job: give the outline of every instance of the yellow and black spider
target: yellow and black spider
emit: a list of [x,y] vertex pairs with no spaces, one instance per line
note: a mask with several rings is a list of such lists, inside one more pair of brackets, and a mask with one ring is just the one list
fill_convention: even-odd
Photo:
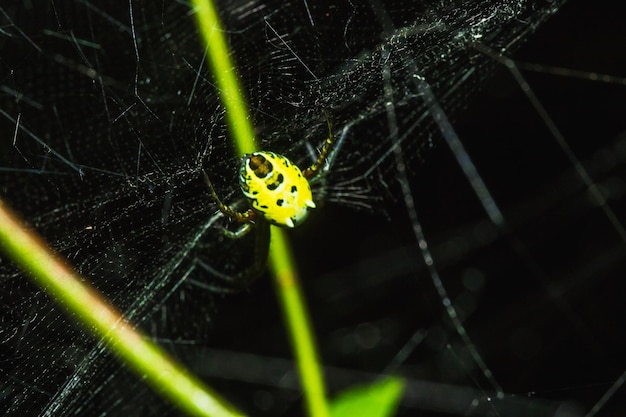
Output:
[[259,151],[244,155],[241,159],[239,171],[239,181],[240,187],[250,206],[246,211],[240,212],[223,203],[218,196],[206,172],[204,172],[204,178],[220,211],[232,220],[244,224],[235,232],[224,230],[225,235],[234,239],[242,238],[254,225],[256,229],[256,243],[254,259],[251,266],[234,277],[227,277],[220,273],[216,273],[227,280],[238,281],[242,285],[246,285],[264,271],[268,254],[270,235],[269,224],[281,227],[294,228],[303,222],[307,217],[310,209],[315,208],[310,183],[320,172],[335,144],[330,120],[326,114],[329,134],[323,145],[316,161],[306,169],[302,170],[285,156],[267,151]]

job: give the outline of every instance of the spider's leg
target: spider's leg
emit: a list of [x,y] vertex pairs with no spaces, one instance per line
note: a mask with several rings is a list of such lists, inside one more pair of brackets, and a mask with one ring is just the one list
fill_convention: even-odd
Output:
[[242,286],[247,287],[258,278],[266,271],[271,237],[270,225],[267,221],[261,220],[255,224],[255,243],[253,263],[245,270],[243,274],[239,274]]
[[269,224],[265,221],[259,221],[255,226],[255,243],[253,263],[241,271],[233,275],[226,274],[216,269],[204,262],[198,261],[198,265],[220,280],[228,283],[229,289],[220,288],[220,291],[234,293],[239,292],[249,287],[250,284],[264,273],[266,269],[268,253],[269,253],[270,233],[270,229]]
[[256,214],[251,208],[244,212],[239,212],[234,210],[228,206],[223,203],[219,198],[207,173],[203,171],[205,181],[210,190],[212,197],[218,206],[220,211],[224,214],[232,219],[237,221],[241,223],[254,223]]
[[246,235],[252,228],[253,223],[244,223],[243,225],[236,230],[235,231],[231,231],[224,228],[223,231],[224,235],[232,239],[239,239]]
[[324,110],[328,126],[328,131],[329,135],[325,141],[323,146],[317,159],[312,165],[303,171],[303,174],[305,178],[309,179],[316,175],[325,163],[327,158],[333,147],[335,142],[332,132],[332,127],[330,119],[328,114],[326,110]]

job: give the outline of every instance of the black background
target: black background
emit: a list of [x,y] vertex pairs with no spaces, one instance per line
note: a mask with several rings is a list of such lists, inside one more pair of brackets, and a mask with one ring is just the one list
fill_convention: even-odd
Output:
[[[552,401],[535,415],[548,415],[563,402],[574,402],[587,411],[626,370],[623,295],[624,242],[589,194],[572,165],[508,71],[502,66],[482,89],[450,113],[455,128],[510,226],[506,234],[491,226],[471,187],[441,137],[432,132],[432,147],[406,150],[412,194],[439,272],[475,346],[506,393],[536,404],[535,399]],[[333,393],[357,381],[367,381],[384,371],[415,332],[422,331],[426,337],[394,371],[414,381],[438,382],[474,389],[477,397],[494,391],[467,356],[466,346],[454,331],[423,263],[391,163],[382,173],[386,186],[374,188],[373,212],[327,203],[290,234],[318,338],[322,360],[329,366],[328,379]],[[139,314],[142,327],[197,373],[251,415],[298,415],[301,404],[295,383],[276,364],[276,376],[266,372],[264,381],[254,381],[248,369],[230,376],[212,365],[227,353],[251,353],[259,363],[292,356],[270,279],[264,276],[243,294],[218,296],[190,286],[187,296],[160,301],[163,289],[154,288],[150,307]],[[64,415],[95,415],[99,412],[177,415],[99,349],[90,370],[92,384],[81,387],[77,400],[64,402],[55,396],[65,380],[45,377],[45,384],[18,380],[52,366],[45,358],[72,351],[76,344],[92,347],[88,337],[38,291],[16,277],[3,258],[3,321],[8,332],[20,317],[32,317],[38,327],[2,346],[2,405],[8,415],[37,415],[49,401],[60,401]],[[111,219],[119,208],[141,200],[148,212],[130,210],[123,223],[110,220],[106,233],[91,238],[80,235],[80,226],[54,221],[55,209],[76,202],[93,194],[104,198],[128,185],[106,177],[93,179],[88,189],[74,179],[30,175],[12,168],[0,172],[0,192],[74,262],[92,277],[104,272],[107,279],[94,282],[123,309],[151,282],[149,273],[135,281],[117,280],[116,260],[99,270],[96,260],[122,259],[128,277],[150,265],[150,252],[137,249],[153,235],[169,235],[168,245],[183,245],[184,232],[156,230],[148,226],[161,217],[159,193],[168,187],[156,181],[155,189],[142,185],[102,206],[97,219]],[[526,71],[522,72],[573,150],[601,187],[618,219],[624,220],[625,85]],[[626,76],[624,25],[615,2],[570,1],[512,56],[516,61],[534,63],[596,73]],[[43,138],[47,132],[101,132],[107,126],[81,124],[82,119],[112,121],[91,117],[103,107],[85,108],[77,97],[90,90],[76,66],[56,72],[62,65],[52,54],[21,54],[12,38],[3,39],[2,85],[11,88],[15,71],[33,71],[53,104],[72,112],[73,125],[59,127],[42,112],[40,121],[33,110],[29,126]],[[105,75],[119,82],[111,88],[124,100],[134,77],[134,52],[108,48],[101,56]],[[179,197],[192,208],[188,220],[174,225],[191,227],[212,212],[200,177],[190,169]],[[226,191],[232,164],[217,143],[209,155],[220,168],[219,186]],[[211,123],[197,113],[187,117],[182,137],[197,137],[210,131]],[[431,415],[420,395],[406,395],[400,415]],[[216,231],[207,247],[225,257],[227,267],[244,251],[228,241],[220,251]],[[124,129],[162,136],[163,124],[142,123],[140,113],[131,117]],[[169,99],[151,106],[166,115],[177,100],[164,75],[157,97]],[[42,388],[32,404],[17,410],[23,385]],[[615,415],[626,409],[620,390],[598,415]],[[15,124],[2,120],[2,152],[11,152]],[[187,150],[173,143],[168,168],[189,163]],[[217,101],[205,84],[197,95],[214,117]],[[366,131],[386,130],[384,113],[370,119]],[[130,146],[126,161],[110,171],[133,170]],[[112,161],[93,152],[91,166],[105,166]],[[39,356],[24,359],[21,345],[30,343]],[[340,108],[333,115],[337,133],[346,117]],[[269,107],[285,118],[278,93]],[[348,152],[355,158],[371,149],[348,145]],[[66,3],[56,8],[66,17],[78,3]],[[0,109],[11,109],[12,95],[3,94]],[[450,403],[465,404],[453,392],[443,393]],[[242,76],[247,85],[256,85],[252,71]],[[40,307],[51,315],[27,313]],[[117,57],[131,64],[116,67]],[[337,369],[349,370],[347,381]],[[65,81],[47,72],[69,76]],[[517,415],[508,409],[499,415]],[[218,139],[226,133],[218,126]],[[78,254],[80,248],[93,256]]]

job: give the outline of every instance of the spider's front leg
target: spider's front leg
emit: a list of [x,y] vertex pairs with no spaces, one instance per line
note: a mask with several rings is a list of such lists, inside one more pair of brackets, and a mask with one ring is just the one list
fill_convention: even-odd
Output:
[[252,209],[242,212],[236,211],[222,202],[219,198],[211,182],[207,173],[203,172],[205,181],[210,190],[213,199],[216,203],[220,211],[226,216],[242,224],[240,228],[235,231],[231,231],[222,229],[225,236],[234,239],[238,239],[247,234],[250,230],[255,229],[255,244],[254,255],[252,259],[252,263],[243,270],[233,275],[226,274],[217,270],[210,265],[204,262],[197,264],[210,273],[223,281],[228,283],[232,288],[227,292],[238,292],[246,288],[266,270],[266,263],[269,249],[270,237],[270,229],[269,224],[265,219]]
[[222,202],[218,196],[208,175],[204,170],[203,172],[205,181],[210,190],[212,197],[218,206],[219,209],[223,214],[236,221],[245,225],[235,232],[225,231],[228,237],[239,238],[245,235],[249,231],[251,224],[254,224],[256,219],[256,213],[252,208],[244,212],[240,212],[233,209]]
[[328,133],[329,135],[325,141],[323,146],[317,159],[312,165],[303,171],[303,174],[305,178],[309,179],[315,176],[324,165],[328,157],[334,146],[335,142],[334,137],[332,131],[332,125],[328,113],[324,109],[324,113],[326,117],[328,128]]

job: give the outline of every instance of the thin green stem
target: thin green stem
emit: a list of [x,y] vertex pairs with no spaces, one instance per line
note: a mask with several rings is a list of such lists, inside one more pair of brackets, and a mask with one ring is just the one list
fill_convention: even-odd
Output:
[[213,77],[215,78],[221,99],[226,111],[227,123],[238,155],[254,152],[257,148],[253,127],[249,120],[246,101],[240,90],[240,84],[237,78],[235,67],[231,61],[227,42],[225,38],[217,12],[211,0],[191,0],[194,6],[197,24],[208,53],[208,61],[211,66]]
[[284,230],[273,226],[271,241],[270,256],[270,267],[281,302],[281,306],[289,329],[292,346],[295,352],[309,414],[313,417],[329,417],[330,413],[326,395],[321,364],[316,348],[316,344],[306,306],[301,290],[296,269],[290,251]]
[[[305,303],[301,293],[294,259],[284,232],[281,228],[272,227],[272,233],[269,262],[279,295],[299,370],[308,409],[310,417],[329,417],[329,411],[322,374],[312,330]],[[226,39],[214,5],[210,0],[192,0],[195,9],[199,30],[208,52],[208,57],[226,113],[231,136],[239,156],[255,151],[257,147],[247,110],[247,105],[241,91],[240,84],[236,75],[235,67],[231,61]]]
[[206,417],[238,417],[243,415],[226,402],[183,367],[168,357],[166,353],[130,325],[120,313],[110,306],[98,292],[87,284],[85,279],[78,275],[33,232],[24,227],[23,222],[0,199],[0,248],[40,286],[44,289],[69,311],[90,331],[109,345],[111,349],[155,389],[190,415]]

